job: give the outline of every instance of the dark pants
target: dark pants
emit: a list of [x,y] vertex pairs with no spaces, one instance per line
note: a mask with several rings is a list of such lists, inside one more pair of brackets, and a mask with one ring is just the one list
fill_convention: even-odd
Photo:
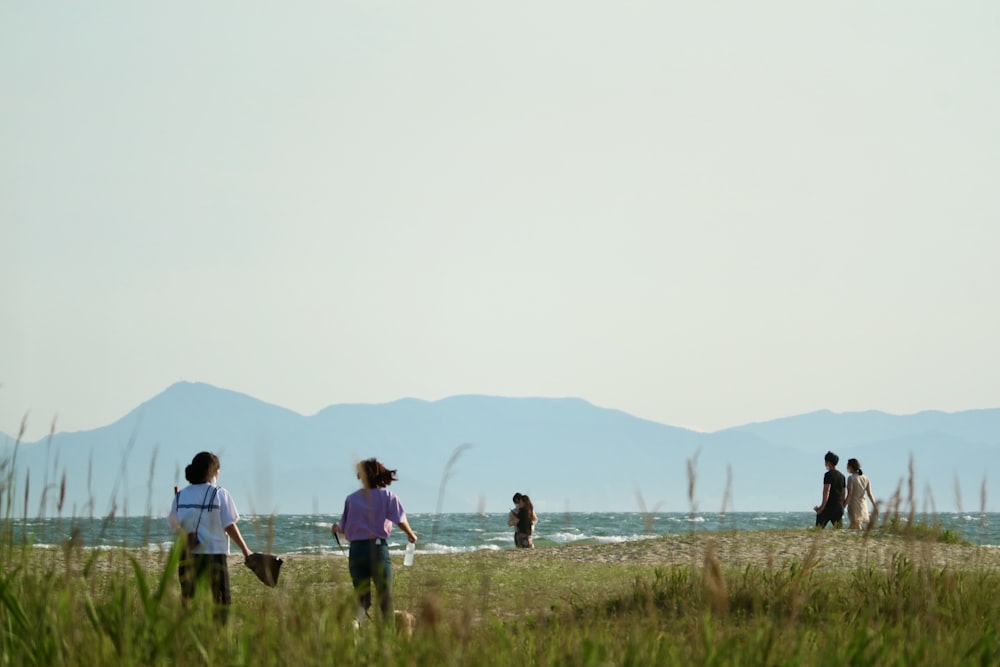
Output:
[[349,571],[359,603],[366,611],[370,608],[372,600],[371,588],[373,583],[379,598],[379,604],[384,620],[391,622],[393,618],[392,581],[392,570],[389,549],[383,540],[351,541],[349,552]]
[[841,507],[839,511],[835,507],[832,512],[828,506],[822,513],[816,515],[816,527],[825,528],[827,524],[831,522],[835,528],[842,528],[843,509]]
[[228,557],[223,554],[194,554],[190,560],[182,560],[179,569],[179,575],[181,586],[182,599],[186,602],[192,599],[197,588],[207,582],[210,586],[214,603],[221,606],[217,613],[217,617],[225,623],[228,613],[227,606],[231,604],[230,580],[228,570]]

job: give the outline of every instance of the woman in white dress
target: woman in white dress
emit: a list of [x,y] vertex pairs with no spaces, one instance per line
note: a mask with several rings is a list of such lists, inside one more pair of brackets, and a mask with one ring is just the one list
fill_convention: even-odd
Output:
[[847,470],[850,474],[847,481],[847,496],[844,503],[847,510],[849,521],[849,529],[860,529],[869,522],[870,517],[866,497],[871,500],[874,511],[877,511],[869,480],[862,470],[859,461],[855,458],[850,458],[847,464]]

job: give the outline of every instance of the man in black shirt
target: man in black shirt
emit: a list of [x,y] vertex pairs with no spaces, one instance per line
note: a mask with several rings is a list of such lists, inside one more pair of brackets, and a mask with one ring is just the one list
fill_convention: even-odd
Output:
[[843,474],[835,468],[840,459],[835,453],[828,451],[824,458],[827,470],[823,479],[823,494],[821,504],[814,507],[816,514],[816,526],[824,529],[827,523],[832,522],[835,528],[841,528],[845,502],[846,480]]

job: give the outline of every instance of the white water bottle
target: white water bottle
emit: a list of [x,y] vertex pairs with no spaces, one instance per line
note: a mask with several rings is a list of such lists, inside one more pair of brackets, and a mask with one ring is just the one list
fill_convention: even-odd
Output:
[[408,542],[405,551],[403,563],[404,566],[412,566],[413,564],[415,549],[415,543],[411,542]]

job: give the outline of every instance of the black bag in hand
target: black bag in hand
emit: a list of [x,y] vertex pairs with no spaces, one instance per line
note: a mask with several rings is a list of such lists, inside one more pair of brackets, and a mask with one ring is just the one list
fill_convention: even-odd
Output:
[[277,585],[279,575],[283,560],[271,554],[253,553],[245,558],[245,564],[258,578],[262,582],[266,585],[272,587]]

